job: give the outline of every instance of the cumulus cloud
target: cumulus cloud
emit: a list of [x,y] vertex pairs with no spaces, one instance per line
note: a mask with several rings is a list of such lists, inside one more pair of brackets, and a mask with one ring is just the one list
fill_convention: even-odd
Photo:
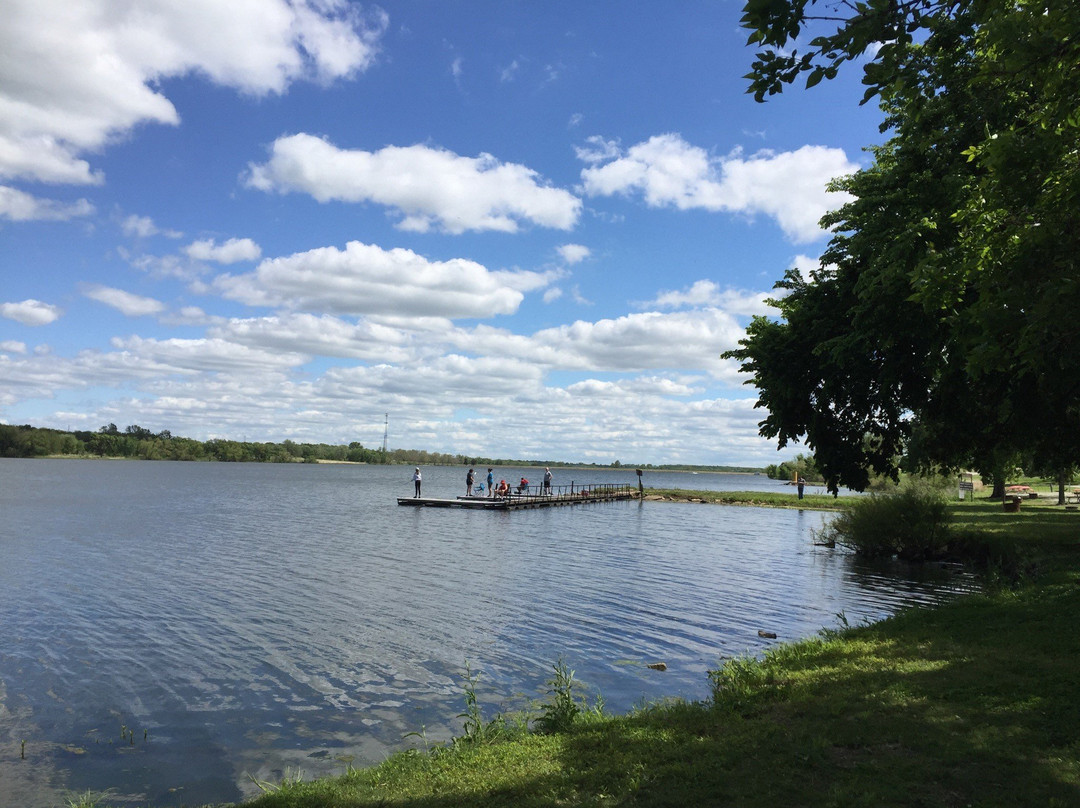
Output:
[[318,316],[302,313],[290,313],[258,318],[233,319],[210,330],[209,335],[233,343],[262,349],[383,362],[404,363],[415,358],[410,335],[400,329],[366,321],[352,323],[327,315]]
[[38,326],[50,324],[56,320],[62,315],[62,311],[59,307],[33,299],[29,299],[16,303],[0,303],[0,316],[16,321],[29,326]]
[[264,260],[251,274],[218,276],[213,286],[226,297],[249,305],[279,307],[334,314],[375,314],[447,317],[485,317],[516,312],[526,292],[545,287],[557,275],[524,271],[492,271],[475,262],[463,259],[432,261],[412,251],[399,248],[388,250],[354,241],[343,249],[325,247],[285,257]]
[[205,271],[205,267],[178,254],[157,255],[143,254],[133,254],[121,247],[116,249],[119,255],[133,267],[155,278],[176,278],[187,281],[193,281]]
[[362,17],[358,7],[343,0],[267,0],[257,3],[224,3],[217,0],[191,0],[181,3],[154,0],[138,3],[118,3],[107,0],[10,0],[4,4],[4,23],[0,28],[0,176],[58,183],[97,184],[104,178],[81,155],[97,151],[143,122],[177,124],[179,114],[160,88],[161,79],[197,72],[214,82],[252,94],[283,93],[296,80],[309,79],[324,82],[352,75],[371,66],[388,19],[380,12]]
[[157,226],[150,217],[136,215],[132,214],[126,217],[120,222],[121,228],[125,235],[136,238],[146,238],[156,235],[164,235],[170,238],[179,238],[183,236],[180,232],[169,229],[163,229]]
[[[618,140],[607,140],[600,136],[591,136],[586,139],[586,145],[581,147],[575,147],[575,152],[578,159],[589,164],[595,164],[615,159],[620,156],[621,152]],[[580,123],[580,118],[574,124]]]
[[523,223],[564,230],[572,228],[580,217],[581,201],[570,192],[546,185],[535,171],[519,164],[503,163],[487,153],[474,158],[423,145],[403,147],[389,146],[375,152],[342,149],[318,137],[303,133],[279,138],[272,144],[270,159],[262,165],[250,164],[247,185],[266,192],[304,192],[319,201],[370,202],[398,209],[401,217],[397,227],[407,231],[426,232],[435,227],[449,233],[492,230],[515,233]]
[[[490,407],[493,400],[540,393],[543,372],[533,364],[510,357],[472,357],[450,354],[410,366],[383,364],[365,367],[337,368],[328,372],[316,389],[322,395],[354,399],[374,396],[412,402],[417,406],[424,406],[423,401],[428,399],[432,415],[441,410],[445,418],[455,409],[462,407]],[[440,391],[439,396],[433,396],[432,391]]]
[[141,296],[118,289],[109,287],[95,285],[86,288],[83,292],[85,296],[118,310],[127,316],[132,317],[151,315],[162,312],[165,308],[164,304],[155,299]]
[[[15,221],[27,221],[40,220],[63,221],[78,217],[91,215],[95,210],[92,204],[85,199],[80,199],[72,203],[65,203],[54,200],[40,198],[8,186],[0,186],[0,217]],[[4,145],[0,139],[0,146]]]
[[700,311],[670,313],[646,312],[592,322],[581,321],[537,332],[532,338],[537,344],[549,346],[566,361],[583,369],[598,370],[634,371],[664,368],[698,368],[715,372],[720,370],[719,353],[735,346],[744,332],[732,316],[718,309],[705,309]]
[[253,261],[261,258],[261,249],[255,242],[248,238],[232,238],[218,246],[213,239],[196,241],[184,248],[184,252],[191,258],[197,260],[215,262],[221,264],[230,264],[242,261]]
[[681,210],[698,209],[773,217],[791,241],[808,243],[826,235],[817,224],[823,214],[847,200],[846,194],[827,194],[826,187],[831,179],[857,171],[858,167],[839,149],[808,145],[791,152],[762,151],[745,158],[739,150],[721,159],[710,156],[704,149],[689,144],[675,133],[655,136],[624,151],[609,141],[591,141],[588,148],[578,150],[579,158],[592,164],[581,172],[585,193],[592,196],[641,193],[649,207],[673,207]]
[[175,338],[162,340],[132,336],[127,338],[115,338],[110,342],[119,354],[110,358],[114,361],[122,361],[130,357],[140,364],[152,364],[169,371],[185,371],[232,372],[246,370],[280,370],[299,366],[309,361],[310,357],[299,353],[266,350],[236,343],[220,338],[183,339]]
[[591,252],[589,248],[578,244],[566,244],[557,248],[557,252],[565,263],[569,265],[573,265],[581,262],[590,256]]
[[766,292],[746,292],[730,289],[722,289],[715,282],[707,280],[699,280],[686,289],[662,292],[654,300],[644,304],[645,307],[666,308],[699,307],[708,306],[721,308],[731,314],[749,316],[766,314],[769,308],[765,301],[771,296]]
[[733,315],[714,307],[678,312],[645,312],[594,321],[579,320],[571,324],[541,330],[527,336],[483,324],[471,329],[460,329],[446,338],[461,350],[496,351],[502,356],[518,358],[549,370],[567,370],[621,373],[677,369],[705,370],[715,378],[729,380],[732,373],[730,366],[718,358],[722,352],[736,346],[744,331]]
[[4,340],[0,342],[0,352],[11,353],[24,354],[27,352],[27,348],[26,344],[20,341],[12,340]]
[[219,325],[227,322],[227,318],[206,313],[203,309],[197,306],[183,306],[178,311],[165,313],[158,319],[162,324],[180,326],[202,326]]

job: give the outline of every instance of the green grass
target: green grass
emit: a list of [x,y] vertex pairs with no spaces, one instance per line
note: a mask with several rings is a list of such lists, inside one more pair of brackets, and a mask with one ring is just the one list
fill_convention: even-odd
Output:
[[[474,680],[468,679],[465,719],[474,732],[432,752],[410,751],[394,755],[381,765],[314,782],[291,780],[248,804],[246,808],[316,808],[496,806],[900,806],[1080,806],[1080,513],[1046,507],[1005,514],[1000,503],[978,502],[949,506],[958,530],[996,541],[1037,562],[1037,577],[1003,585],[929,609],[910,610],[874,625],[823,631],[818,637],[773,648],[761,659],[732,659],[709,674],[712,696],[706,703],[671,702],[648,706],[627,715],[606,716],[599,710],[562,710],[572,717],[558,733],[477,733]],[[560,662],[551,681],[553,702],[572,692],[572,673]]]
[[792,486],[789,490],[770,492],[701,491],[697,490],[644,488],[645,497],[659,497],[666,501],[681,502],[699,502],[707,504],[740,505],[746,506],[796,508],[811,510],[841,510],[846,508],[853,502],[853,497],[835,497],[831,495],[805,493],[803,500],[798,500],[796,488]]

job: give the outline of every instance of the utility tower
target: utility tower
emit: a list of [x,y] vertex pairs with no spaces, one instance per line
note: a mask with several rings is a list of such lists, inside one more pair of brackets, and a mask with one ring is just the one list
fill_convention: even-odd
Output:
[[385,414],[384,435],[382,447],[382,452],[385,458],[387,451],[388,422],[388,413]]

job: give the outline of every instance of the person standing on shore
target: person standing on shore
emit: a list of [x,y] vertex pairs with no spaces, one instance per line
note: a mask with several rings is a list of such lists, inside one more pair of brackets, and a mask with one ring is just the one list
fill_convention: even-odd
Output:
[[472,492],[474,481],[474,468],[469,468],[466,477],[466,483],[467,489],[466,496],[472,496]]
[[493,469],[490,467],[488,467],[487,472],[487,477],[488,497],[493,496],[494,492],[494,480]]
[[419,467],[416,467],[412,478],[413,480],[415,489],[414,498],[419,498],[421,495],[421,487],[422,475]]
[[805,484],[805,480],[801,475],[797,475],[797,484],[798,499],[803,499],[804,493]]

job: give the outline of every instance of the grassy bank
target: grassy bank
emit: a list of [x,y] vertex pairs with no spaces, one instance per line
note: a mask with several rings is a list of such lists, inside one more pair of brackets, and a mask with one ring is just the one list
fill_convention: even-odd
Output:
[[[834,497],[828,494],[805,493],[803,499],[799,501],[795,487],[783,490],[779,484],[777,492],[716,491],[644,488],[645,500],[767,507],[798,508],[813,510],[839,510],[845,508],[851,501],[851,497]],[[820,487],[811,490],[822,490]]]
[[[761,660],[733,659],[710,676],[713,697],[705,703],[669,702],[615,717],[586,710],[556,734],[527,733],[518,725],[478,721],[475,707],[466,702],[462,739],[441,749],[400,753],[379,766],[316,782],[290,781],[246,805],[250,808],[357,808],[364,805],[445,808],[456,806],[1080,806],[1080,587],[1080,513],[1045,507],[1005,514],[999,503],[951,504],[954,520],[965,530],[1017,545],[1039,575],[1016,586],[1000,587],[929,610],[912,610],[875,625],[827,631],[807,641],[777,646]],[[557,690],[548,709],[561,703]]]

